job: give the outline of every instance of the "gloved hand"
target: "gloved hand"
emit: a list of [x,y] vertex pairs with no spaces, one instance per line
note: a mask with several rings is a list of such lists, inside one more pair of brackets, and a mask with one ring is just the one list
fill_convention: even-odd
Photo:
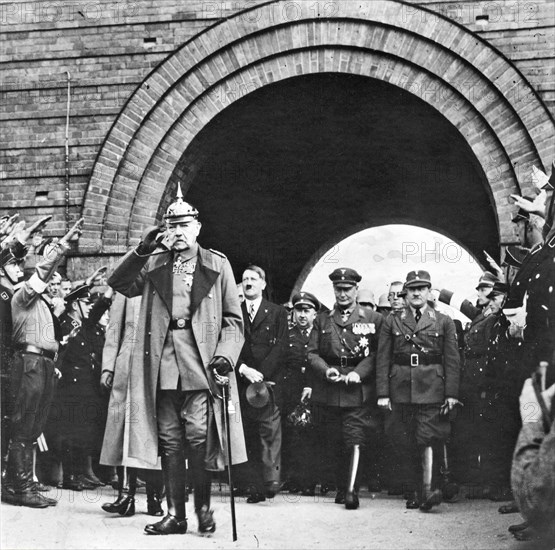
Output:
[[219,356],[214,356],[210,362],[209,367],[215,371],[218,375],[222,376],[226,376],[233,369],[230,363],[225,357]]
[[146,255],[151,254],[155,250],[158,245],[158,242],[156,238],[161,231],[159,226],[150,226],[144,231],[141,241],[137,247],[136,252],[140,255]]

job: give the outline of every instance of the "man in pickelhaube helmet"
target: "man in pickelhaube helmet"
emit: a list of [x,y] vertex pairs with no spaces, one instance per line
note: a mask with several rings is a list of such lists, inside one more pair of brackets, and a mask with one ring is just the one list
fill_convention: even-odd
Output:
[[[160,454],[167,495],[168,513],[160,522],[145,526],[145,531],[152,535],[184,534],[187,529],[185,510],[185,459],[187,455],[194,487],[194,503],[200,533],[214,533],[215,524],[210,506],[211,471],[223,470],[224,464],[221,442],[224,438],[218,382],[223,382],[222,377],[229,377],[232,401],[238,402],[234,368],[243,344],[243,321],[232,270],[229,261],[222,253],[201,248],[196,242],[201,226],[196,208],[184,201],[179,186],[176,198],[166,211],[164,228],[152,227],[146,230],[140,244],[123,258],[107,282],[127,297],[143,295],[131,373],[131,401],[136,404],[135,421],[130,423],[129,454],[155,465]],[[241,421],[230,421],[233,462],[246,461]]]

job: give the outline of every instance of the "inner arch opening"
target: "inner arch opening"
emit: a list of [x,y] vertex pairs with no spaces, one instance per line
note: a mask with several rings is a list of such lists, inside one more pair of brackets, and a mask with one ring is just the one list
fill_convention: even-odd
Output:
[[438,228],[478,256],[484,249],[497,258],[499,237],[490,190],[482,170],[470,148],[453,125],[424,101],[390,84],[366,77],[342,74],[320,74],[293,78],[260,89],[233,103],[202,130],[185,153],[175,173],[183,175],[188,188],[185,199],[198,206],[203,224],[201,243],[227,253],[238,276],[249,263],[257,263],[268,271],[272,299],[282,302],[287,300],[304,265],[325,243],[351,233],[353,228],[365,228],[394,223],[416,223],[420,226]]

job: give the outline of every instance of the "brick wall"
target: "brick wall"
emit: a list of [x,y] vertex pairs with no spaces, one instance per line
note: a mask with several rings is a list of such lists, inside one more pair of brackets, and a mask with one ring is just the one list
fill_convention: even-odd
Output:
[[[264,3],[260,1],[242,1],[210,2],[191,0],[139,0],[127,2],[73,0],[53,2],[5,2],[0,5],[0,26],[2,45],[0,52],[2,71],[0,115],[2,124],[0,194],[2,209],[17,209],[26,220],[51,212],[55,218],[48,228],[51,234],[62,234],[65,224],[65,153],[64,149],[67,90],[67,70],[71,74],[70,165],[70,211],[73,218],[79,215],[94,162],[107,133],[129,97],[155,67],[180,46],[203,30],[243,9]],[[555,8],[551,0],[538,0],[530,2],[501,0],[492,2],[461,1],[457,2],[419,0],[405,7],[402,16],[407,19],[428,17],[427,13],[414,9],[419,6],[441,13],[479,35],[503,53],[533,86],[553,114],[555,110],[555,58],[553,54],[555,25]],[[328,16],[334,16],[337,2],[310,2],[311,8]],[[291,19],[295,17],[297,1],[284,5]],[[118,211],[117,201],[126,202],[127,196],[116,197],[115,215],[128,213],[123,207]],[[433,13],[423,23],[434,25]],[[131,162],[128,176],[132,180],[133,166]],[[487,26],[480,24],[487,17]],[[523,93],[516,87],[514,94]],[[116,243],[120,236],[112,235]]]

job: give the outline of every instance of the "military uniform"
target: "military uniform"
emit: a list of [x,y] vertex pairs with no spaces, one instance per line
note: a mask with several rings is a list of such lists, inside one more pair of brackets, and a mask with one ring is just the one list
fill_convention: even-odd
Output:
[[[380,336],[377,365],[377,398],[390,398],[391,410],[386,417],[386,432],[401,463],[401,476],[409,491],[414,491],[418,487],[417,450],[424,452],[431,447],[434,452],[435,476],[437,484],[439,458],[442,454],[443,446],[450,433],[449,417],[441,413],[441,407],[446,398],[458,398],[460,362],[455,325],[449,317],[427,306],[422,307],[420,321],[416,321],[412,308],[407,306],[403,311],[386,319]],[[425,272],[410,272],[406,284],[413,282],[414,286],[429,283],[429,275]]]
[[[335,465],[338,496],[336,502],[340,503],[342,493],[349,492],[347,476],[356,477],[360,450],[364,450],[373,426],[372,409],[375,405],[375,366],[378,338],[384,317],[375,312],[365,309],[354,304],[351,311],[346,315],[337,305],[329,312],[319,314],[316,318],[308,346],[308,361],[313,374],[312,400],[319,408],[318,421],[326,426],[328,459]],[[355,284],[362,278],[353,270],[345,268],[334,271],[329,277],[335,284],[341,281],[342,276]],[[342,379],[336,383],[327,378],[328,369],[336,369]],[[361,383],[345,383],[344,378],[351,373],[356,373],[360,378]],[[358,496],[355,500],[352,507],[358,507]],[[356,465],[353,472],[353,457],[356,457]],[[349,454],[351,458],[351,466],[349,467]],[[345,271],[346,275],[341,275],[341,271]]]
[[[58,364],[62,376],[57,386],[56,394],[51,407],[46,435],[56,441],[56,449],[62,462],[65,487],[79,490],[79,484],[83,485],[84,480],[77,477],[84,475],[83,468],[86,456],[90,456],[98,452],[104,427],[106,422],[107,404],[100,390],[100,383],[102,352],[105,339],[105,330],[97,323],[110,306],[111,300],[100,296],[91,309],[88,316],[80,321],[74,319],[67,311],[60,317],[61,333],[65,336],[76,330],[76,335],[70,338]],[[77,299],[87,301],[91,298],[86,284],[67,295],[65,300],[69,303]],[[92,488],[85,482],[84,488]]]
[[[291,492],[298,490],[308,493],[312,493],[318,478],[318,473],[322,471],[321,455],[318,451],[319,447],[316,434],[320,432],[313,424],[306,427],[293,426],[287,418],[299,404],[304,388],[312,387],[312,372],[308,365],[308,343],[313,327],[301,328],[297,324],[289,329],[287,360],[283,378],[282,429],[283,435],[282,468]],[[303,292],[292,297],[293,307],[319,309],[319,302],[312,294]]]
[[11,442],[8,463],[8,475],[13,484],[16,499],[21,506],[44,507],[55,504],[55,500],[46,501],[37,491],[33,481],[32,465],[33,461],[33,443],[42,433],[52,399],[56,380],[54,368],[61,337],[58,322],[48,304],[42,297],[49,280],[69,248],[66,241],[62,239],[56,244],[52,246],[48,254],[35,268],[35,272],[14,294],[12,302],[13,343],[16,349],[13,364],[11,382],[15,405],[11,419]]
[[540,361],[545,361],[551,364],[551,370],[548,374],[547,385],[555,381],[555,289],[555,234],[552,233],[547,239],[545,243],[536,255],[535,267],[528,280],[527,290],[528,296],[526,312],[526,327],[524,331],[524,342],[536,344],[533,356],[534,367],[538,365]]

